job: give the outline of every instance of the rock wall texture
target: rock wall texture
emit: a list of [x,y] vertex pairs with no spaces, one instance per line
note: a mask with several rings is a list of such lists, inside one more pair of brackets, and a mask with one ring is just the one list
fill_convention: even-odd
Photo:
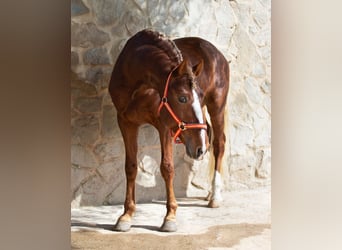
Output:
[[[144,28],[151,28],[167,35],[172,39],[187,36],[199,36],[212,42],[225,56],[230,63],[231,71],[230,91],[228,101],[227,151],[223,169],[225,189],[244,189],[264,185],[269,185],[271,176],[271,27],[270,19],[271,11],[271,0],[186,0],[182,1],[166,0],[71,0],[71,65],[72,69],[71,90],[71,125],[72,129],[71,148],[71,185],[72,207],[87,205],[115,204],[124,202],[125,185],[124,170],[125,151],[122,138],[116,120],[116,111],[107,92],[111,72],[117,57],[128,38]],[[160,157],[160,149],[158,133],[152,126],[145,125],[140,128],[138,157],[139,169],[136,183],[137,200],[141,202],[165,197],[165,187],[159,171]],[[176,173],[174,186],[177,197],[188,196],[206,196],[211,186],[208,167],[209,155],[202,161],[193,161],[186,156],[184,145],[174,145],[174,153]]]

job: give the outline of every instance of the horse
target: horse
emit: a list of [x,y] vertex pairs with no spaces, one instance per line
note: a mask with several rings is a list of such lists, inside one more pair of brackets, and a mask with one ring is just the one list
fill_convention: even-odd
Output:
[[[172,142],[182,142],[185,146],[187,156],[200,161],[208,150],[209,146],[213,148],[214,161],[214,173],[212,183],[212,194],[208,206],[217,208],[222,199],[220,194],[221,180],[220,174],[226,139],[224,131],[226,101],[229,87],[229,64],[221,52],[209,42],[201,38],[195,37],[188,37],[171,40],[161,33],[149,29],[145,29],[130,37],[119,55],[113,69],[108,90],[111,96],[113,103],[117,110],[117,121],[123,137],[125,148],[125,155],[126,195],[124,205],[124,211],[115,224],[114,230],[124,232],[130,230],[136,206],[135,197],[135,181],[137,174],[137,139],[139,126],[146,123],[150,124],[156,128],[159,134],[161,149],[161,157],[160,170],[165,183],[167,198],[166,206],[167,212],[160,230],[164,232],[173,232],[177,230],[176,217],[177,203],[173,188],[174,168]],[[210,119],[206,119],[205,106]]]

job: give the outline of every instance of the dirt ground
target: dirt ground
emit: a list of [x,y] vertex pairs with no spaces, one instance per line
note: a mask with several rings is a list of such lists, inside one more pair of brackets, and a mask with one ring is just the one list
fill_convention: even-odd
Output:
[[[216,226],[209,228],[207,233],[196,235],[179,235],[163,236],[148,234],[129,234],[123,233],[115,234],[103,234],[96,232],[85,231],[83,232],[72,232],[72,249],[126,249],[130,250],[137,249],[159,249],[172,250],[176,249],[183,250],[221,248],[228,249],[238,249],[231,247],[238,245],[241,240],[249,237],[261,235],[265,230],[270,231],[270,224],[237,224],[233,225]],[[269,237],[263,236],[265,241],[269,241]],[[256,248],[251,248],[252,250]]]
[[123,211],[123,205],[75,208],[71,209],[71,249],[129,249],[137,249],[141,250],[150,249],[158,249],[195,250],[199,249],[214,250],[271,250],[271,195],[270,186],[251,190],[224,192],[224,201],[220,207],[213,209],[207,207],[207,201],[196,198],[188,198],[178,199],[177,222],[178,232],[170,233],[159,232],[166,210],[164,201],[154,201],[150,203],[138,204],[136,214],[133,219],[132,229],[128,232],[116,232],[112,230],[117,219]]

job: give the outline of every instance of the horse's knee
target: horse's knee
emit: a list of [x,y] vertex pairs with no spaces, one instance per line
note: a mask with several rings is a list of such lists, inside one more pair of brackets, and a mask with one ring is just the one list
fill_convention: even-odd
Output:
[[173,164],[169,163],[162,163],[160,168],[161,170],[162,178],[163,176],[164,180],[166,180],[174,176],[174,168]]
[[214,137],[213,144],[214,146],[221,147],[223,146],[223,148],[226,142],[226,135],[223,133],[219,134],[221,135],[214,135],[215,139]]
[[137,163],[126,163],[125,165],[125,169],[126,177],[131,180],[135,180],[135,178],[137,174]]
[[223,156],[225,149],[226,138],[224,134],[219,137],[220,138],[215,138],[213,142],[214,155],[217,157],[219,157]]

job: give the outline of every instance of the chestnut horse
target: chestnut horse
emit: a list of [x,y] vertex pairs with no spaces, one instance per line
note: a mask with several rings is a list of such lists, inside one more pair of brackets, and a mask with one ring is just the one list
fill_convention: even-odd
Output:
[[220,200],[220,172],[222,159],[225,149],[224,114],[229,85],[229,65],[223,55],[210,43],[200,38],[192,37],[178,39],[171,41],[161,34],[150,30],[142,30],[129,39],[119,56],[114,67],[110,81],[109,90],[113,102],[117,110],[117,120],[124,140],[126,156],[125,162],[126,184],[126,197],[124,205],[124,212],[116,222],[115,231],[128,231],[131,226],[131,220],[135,210],[135,181],[137,173],[137,139],[139,126],[145,123],[151,124],[158,130],[161,144],[161,173],[166,185],[167,201],[167,212],[160,230],[170,232],[176,231],[176,214],[177,204],[173,189],[174,168],[172,148],[173,141],[179,140],[185,145],[187,156],[196,159],[201,159],[209,147],[209,124],[203,111],[205,105],[210,116],[213,135],[212,145],[215,159],[215,169],[212,188],[212,195],[208,207],[217,207]]

